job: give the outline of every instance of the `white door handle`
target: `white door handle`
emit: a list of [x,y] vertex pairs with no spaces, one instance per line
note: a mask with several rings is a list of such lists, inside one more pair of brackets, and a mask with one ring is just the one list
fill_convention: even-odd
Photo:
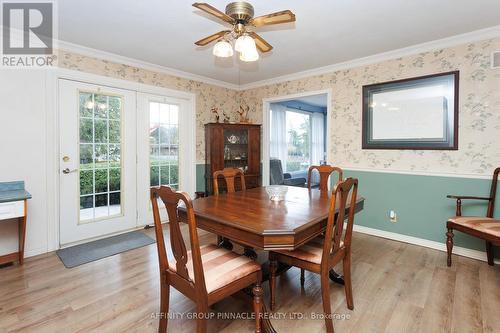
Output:
[[67,174],[72,173],[78,171],[78,169],[69,170],[71,169],[68,168],[66,168],[62,170],[63,174]]

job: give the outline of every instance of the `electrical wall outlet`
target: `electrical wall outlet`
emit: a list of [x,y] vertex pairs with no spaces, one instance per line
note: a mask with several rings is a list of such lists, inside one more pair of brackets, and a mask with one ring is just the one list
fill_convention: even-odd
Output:
[[397,221],[397,215],[395,211],[393,210],[392,209],[389,213],[389,218],[391,223],[396,223]]

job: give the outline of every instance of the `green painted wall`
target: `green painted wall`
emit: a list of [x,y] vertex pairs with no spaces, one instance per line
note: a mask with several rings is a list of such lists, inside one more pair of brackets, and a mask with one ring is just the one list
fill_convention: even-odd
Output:
[[[449,177],[410,175],[390,173],[352,171],[348,169],[346,176],[359,178],[359,194],[366,198],[364,211],[359,214],[356,219],[356,224],[372,228],[416,237],[444,243],[446,229],[445,225],[447,218],[455,214],[455,200],[445,198],[449,194],[463,194],[485,196],[489,196],[490,180]],[[456,231],[453,243],[457,246],[484,251],[486,246],[483,241]],[[486,204],[475,201],[464,201],[462,211],[463,215],[471,215],[484,216],[486,212]],[[391,223],[388,216],[391,209],[397,212],[397,223]],[[495,217],[500,218],[500,208],[495,211]],[[498,247],[494,253],[500,258],[500,251]],[[497,199],[496,206],[500,205],[500,200]]]
[[[356,224],[372,228],[439,242],[445,243],[446,222],[447,218],[455,214],[455,200],[445,198],[449,194],[455,194],[489,196],[490,180],[452,177],[427,176],[374,172],[366,172],[346,170],[346,177],[355,177],[359,179],[359,195],[366,198],[364,210],[356,216]],[[456,231],[454,241],[456,246],[485,251],[485,245],[483,241]],[[464,215],[471,215],[484,216],[486,212],[486,203],[473,201],[464,201],[462,211]],[[203,191],[205,186],[204,175],[205,165],[197,164],[197,190]],[[389,218],[389,210],[397,211],[397,223],[390,223]],[[497,198],[495,217],[500,219],[500,198]],[[498,246],[495,250],[496,257],[500,257],[500,249]]]
[[205,191],[205,164],[197,164],[196,167],[196,191]]

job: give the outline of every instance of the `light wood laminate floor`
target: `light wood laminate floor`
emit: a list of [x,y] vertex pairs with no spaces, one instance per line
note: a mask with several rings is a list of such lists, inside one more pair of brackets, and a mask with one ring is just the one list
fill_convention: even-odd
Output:
[[[361,234],[353,233],[353,273],[354,311],[347,310],[343,287],[332,284],[331,292],[332,308],[339,318],[333,323],[337,332],[500,332],[500,268],[488,266],[485,262],[454,256],[452,268],[446,267],[446,254],[442,252]],[[157,254],[155,244],[71,269],[66,269],[54,253],[28,258],[23,267],[16,266],[0,269],[0,332],[156,332],[158,323],[153,314],[159,311],[159,290]],[[319,276],[306,272],[306,286],[301,290],[298,269],[293,268],[278,279],[276,319],[271,320],[278,332],[324,332],[324,320],[311,318],[322,313]],[[187,318],[187,313],[195,311],[194,304],[178,292],[171,288],[170,311],[180,318],[169,320],[169,332],[195,332],[195,321]],[[235,320],[219,318],[208,321],[209,332],[252,332],[253,320]],[[231,297],[213,306],[212,313],[216,318],[225,313],[246,313],[252,310],[243,299]],[[215,236],[199,231],[202,243],[214,241]],[[264,283],[266,304],[268,304],[268,284]],[[147,234],[154,236],[150,229]],[[281,320],[278,316],[288,317]]]

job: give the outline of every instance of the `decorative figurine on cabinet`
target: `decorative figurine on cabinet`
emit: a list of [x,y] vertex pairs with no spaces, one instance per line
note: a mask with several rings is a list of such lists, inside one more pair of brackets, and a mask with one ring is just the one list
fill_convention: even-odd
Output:
[[225,111],[222,111],[223,117],[223,122],[226,123],[230,123],[230,118],[228,114],[227,115]]
[[248,105],[245,107],[241,105],[240,105],[238,113],[240,117],[240,123],[245,124],[246,124],[250,123],[248,117],[249,110],[249,106]]
[[216,123],[219,123],[220,117],[218,112],[218,108],[214,107],[211,108],[211,113],[214,114],[215,114]]

